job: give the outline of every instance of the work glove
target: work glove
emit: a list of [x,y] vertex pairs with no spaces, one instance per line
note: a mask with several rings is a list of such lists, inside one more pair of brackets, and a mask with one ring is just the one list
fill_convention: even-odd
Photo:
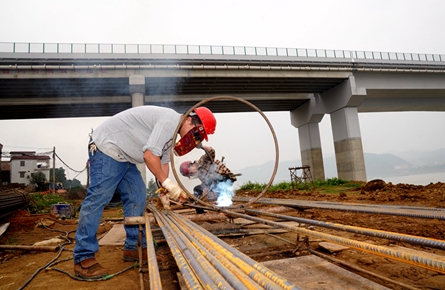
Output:
[[187,195],[181,188],[177,183],[168,178],[162,183],[162,186],[168,191],[167,194],[168,198],[169,198],[176,201],[177,200],[181,197],[184,199],[187,199]]
[[165,210],[170,210],[170,203],[169,198],[168,196],[164,194],[160,194],[159,196],[159,200],[160,200]]

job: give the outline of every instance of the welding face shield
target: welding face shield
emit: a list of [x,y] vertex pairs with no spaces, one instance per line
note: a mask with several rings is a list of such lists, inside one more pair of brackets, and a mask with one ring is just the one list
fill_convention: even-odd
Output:
[[216,128],[216,120],[212,112],[208,108],[204,107],[199,107],[194,109],[189,115],[194,125],[194,127],[188,132],[175,144],[174,151],[175,155],[182,156],[194,149],[195,147],[199,148],[202,141],[204,140],[208,141],[207,134],[213,134]]
[[174,154],[177,156],[182,156],[191,151],[195,148],[198,147],[198,149],[201,145],[202,140],[206,139],[207,141],[207,136],[204,130],[203,126],[196,126],[193,128],[184,135],[175,145],[174,150]]

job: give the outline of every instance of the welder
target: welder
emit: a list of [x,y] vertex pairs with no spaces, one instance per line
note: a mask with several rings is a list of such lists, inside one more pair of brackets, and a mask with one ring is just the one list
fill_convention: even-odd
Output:
[[[74,264],[74,271],[77,276],[88,279],[100,278],[108,274],[107,270],[99,264],[95,258],[95,253],[99,251],[98,241],[96,236],[101,219],[104,207],[112,198],[115,190],[119,191],[123,204],[124,216],[142,216],[146,205],[146,186],[136,165],[144,163],[166,191],[162,198],[165,208],[169,209],[169,199],[178,200],[188,196],[176,182],[168,178],[172,137],[177,127],[181,123],[178,133],[181,137],[180,141],[175,145],[175,153],[182,156],[192,150],[204,140],[208,140],[207,136],[214,133],[216,126],[216,120],[212,112],[205,107],[197,107],[186,117],[169,108],[153,106],[140,106],[125,110],[109,118],[91,133],[88,147],[90,170],[90,185],[87,190],[87,195],[82,204],[76,234],[76,242],[73,254]],[[123,249],[123,261],[138,261],[139,257],[137,249],[138,239],[138,226],[123,225],[127,234]],[[142,247],[146,248],[145,233],[143,233]],[[148,256],[144,254],[144,261]]]
[[[236,176],[239,174],[233,174],[222,161],[215,159],[215,151],[213,147],[202,145],[200,146],[206,153],[201,156],[199,160],[195,161],[186,161],[180,164],[180,173],[184,176],[190,179],[198,178],[202,183],[194,187],[193,194],[198,198],[204,201],[212,202],[216,201],[218,205],[231,205],[231,199],[234,194],[233,183],[237,180]],[[197,208],[197,213],[203,213],[202,209]]]

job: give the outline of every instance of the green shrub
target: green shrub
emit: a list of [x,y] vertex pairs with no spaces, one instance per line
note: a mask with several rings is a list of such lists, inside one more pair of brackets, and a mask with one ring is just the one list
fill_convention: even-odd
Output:
[[28,208],[29,212],[34,214],[37,213],[50,213],[51,209],[51,205],[59,203],[66,203],[66,200],[61,196],[57,194],[52,194],[32,193],[34,194],[30,194],[30,202]]
[[[348,181],[337,178],[331,178],[324,181],[320,180],[316,180],[312,183],[307,183],[305,182],[296,184],[296,189],[301,190],[311,190],[316,189],[320,190],[334,193],[340,190],[338,187],[344,188],[345,186],[349,188],[354,188],[360,186],[359,182]],[[276,184],[272,184],[267,191],[272,191],[285,190],[283,191],[291,190],[295,188],[295,184],[292,184],[292,182],[281,182]],[[266,187],[266,183],[260,184],[249,181],[240,187],[240,190],[253,190],[262,191]]]

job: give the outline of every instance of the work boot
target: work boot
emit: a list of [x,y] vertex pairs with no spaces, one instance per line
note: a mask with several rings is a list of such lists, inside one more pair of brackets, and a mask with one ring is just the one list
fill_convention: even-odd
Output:
[[[127,262],[131,262],[134,261],[139,262],[139,255],[138,250],[125,250],[124,248],[123,253],[123,260]],[[147,248],[143,248],[142,258],[144,264],[148,262]],[[157,263],[158,262],[162,262],[162,258],[158,256],[156,256]]]
[[100,265],[95,258],[90,258],[82,261],[81,262],[74,265],[74,271],[76,275],[76,276],[87,279],[95,279],[100,278],[108,274],[107,270]]

